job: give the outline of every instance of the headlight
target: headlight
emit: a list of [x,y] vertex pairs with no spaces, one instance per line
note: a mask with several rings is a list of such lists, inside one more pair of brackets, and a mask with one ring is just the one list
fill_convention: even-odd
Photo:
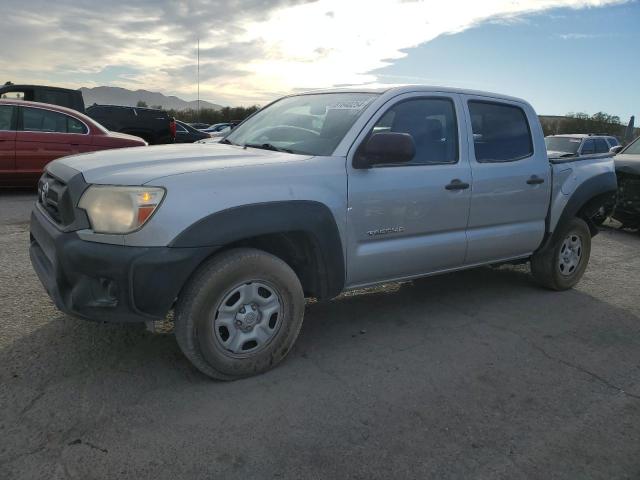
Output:
[[96,233],[119,234],[126,234],[138,229],[150,218],[160,203],[165,193],[164,189],[157,187],[147,187],[107,186],[93,185],[86,190],[82,196],[78,205],[87,212],[92,228]]

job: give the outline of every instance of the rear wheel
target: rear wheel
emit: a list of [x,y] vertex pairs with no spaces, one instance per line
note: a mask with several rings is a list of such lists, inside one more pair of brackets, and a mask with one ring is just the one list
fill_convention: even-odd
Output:
[[532,273],[537,282],[546,287],[555,290],[564,290],[573,287],[581,278],[588,264],[591,247],[591,234],[588,226],[585,221],[579,218],[575,218],[562,229],[555,242],[543,250],[534,254],[531,260],[531,267]]
[[277,257],[262,251],[253,249],[235,249],[216,256],[202,266],[192,278],[179,298],[176,308],[175,328],[177,341],[183,352],[200,371],[213,378],[223,380],[231,380],[265,372],[281,361],[286,355],[296,340],[302,324],[304,312],[304,296],[299,279],[290,267]]

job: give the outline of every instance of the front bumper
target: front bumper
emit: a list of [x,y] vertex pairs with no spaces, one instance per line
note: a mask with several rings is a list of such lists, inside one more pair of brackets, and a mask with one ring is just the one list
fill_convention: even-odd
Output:
[[37,205],[31,215],[31,236],[30,255],[32,264],[40,280],[58,309],[68,314],[91,320],[114,322],[139,322],[164,318],[187,280],[200,263],[215,251],[218,247],[190,248],[152,247],[134,247],[105,244],[81,240],[75,232],[62,233],[43,213]]

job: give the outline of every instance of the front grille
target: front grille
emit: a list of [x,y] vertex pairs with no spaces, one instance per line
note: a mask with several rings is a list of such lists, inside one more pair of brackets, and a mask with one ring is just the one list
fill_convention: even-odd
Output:
[[64,227],[74,222],[74,209],[72,201],[67,185],[63,182],[46,172],[45,172],[38,182],[38,197],[37,201],[47,213],[54,222]]

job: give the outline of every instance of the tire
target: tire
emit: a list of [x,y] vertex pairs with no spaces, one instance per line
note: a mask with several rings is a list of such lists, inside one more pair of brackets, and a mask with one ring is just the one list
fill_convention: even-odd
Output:
[[587,267],[591,249],[591,234],[587,223],[579,218],[573,218],[567,225],[562,228],[555,242],[543,250],[534,254],[531,260],[531,269],[534,279],[541,285],[550,289],[559,291],[571,288],[578,283]]
[[295,342],[303,322],[305,302],[302,286],[295,272],[281,259],[264,251],[246,248],[227,251],[211,258],[196,271],[179,296],[175,312],[175,333],[178,344],[184,354],[196,368],[209,377],[219,380],[233,380],[266,372],[283,360]]

